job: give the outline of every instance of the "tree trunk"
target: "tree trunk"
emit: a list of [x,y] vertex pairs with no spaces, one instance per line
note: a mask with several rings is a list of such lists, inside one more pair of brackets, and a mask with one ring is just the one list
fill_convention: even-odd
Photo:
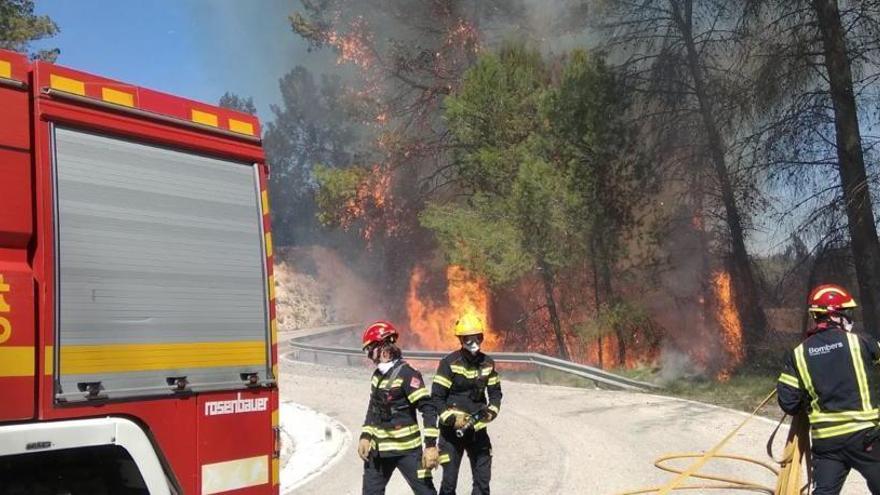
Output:
[[865,168],[856,103],[854,94],[851,65],[847,54],[846,41],[836,0],[813,0],[812,5],[815,10],[824,45],[825,66],[830,82],[830,92],[835,115],[837,153],[839,162],[838,166],[847,216],[863,314],[865,330],[876,337],[880,337],[880,260],[880,249]]
[[699,54],[694,42],[692,27],[692,0],[685,0],[683,12],[680,3],[676,0],[669,0],[674,12],[677,25],[681,33],[687,53],[689,71],[692,79],[702,121],[707,137],[707,144],[714,172],[719,184],[731,242],[734,289],[734,294],[740,316],[744,325],[745,349],[747,353],[760,341],[766,328],[766,319],[758,297],[758,293],[748,254],[745,245],[742,223],[728,169],[726,164],[725,145],[715,120],[715,111],[707,92]]
[[[600,287],[606,298],[605,300],[609,307],[613,307],[618,302],[612,286],[612,269],[610,261],[611,257],[609,252],[608,246],[600,241],[600,251],[601,251],[599,264],[600,268]],[[617,337],[617,364],[622,367],[625,364],[626,356],[626,338],[624,329],[619,324],[614,330]]]
[[[612,284],[612,272],[608,247],[601,239],[596,239],[594,235],[591,244],[590,255],[593,274],[594,289],[596,312],[598,316],[603,304],[612,307],[616,302]],[[617,365],[625,364],[626,349],[623,328],[617,327],[613,329],[618,341],[617,356]],[[598,340],[600,347],[599,351],[600,365],[603,357],[602,340],[601,335]]]
[[549,265],[543,260],[539,260],[539,270],[540,270],[545,292],[546,303],[557,343],[559,357],[566,360],[571,360],[565,343],[564,336],[557,310],[554,292],[555,285],[554,276]]
[[[809,294],[817,284],[816,277],[816,273],[825,256],[828,245],[824,243],[816,253],[808,271],[806,290],[805,294]],[[805,337],[813,324],[812,318],[808,312],[804,311],[802,322],[801,336]]]

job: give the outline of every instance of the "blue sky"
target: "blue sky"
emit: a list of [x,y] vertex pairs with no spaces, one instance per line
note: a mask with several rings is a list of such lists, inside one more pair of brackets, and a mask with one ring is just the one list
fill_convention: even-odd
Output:
[[254,98],[263,122],[270,118],[269,105],[279,101],[278,79],[298,63],[317,71],[334,58],[328,53],[308,53],[306,45],[291,30],[287,16],[299,8],[299,1],[293,0],[37,0],[37,12],[51,16],[62,30],[58,36],[34,44],[33,48],[61,48],[60,64],[138,85],[214,104],[224,92],[229,91]]

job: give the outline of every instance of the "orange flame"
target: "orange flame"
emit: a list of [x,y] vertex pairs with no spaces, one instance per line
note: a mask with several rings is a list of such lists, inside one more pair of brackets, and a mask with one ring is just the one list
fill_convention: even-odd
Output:
[[411,331],[417,335],[423,348],[433,350],[451,350],[461,347],[453,331],[456,320],[465,315],[472,315],[481,319],[487,327],[484,336],[483,349],[490,350],[497,348],[499,341],[498,336],[491,328],[489,318],[490,302],[486,281],[471,274],[460,266],[451,265],[446,268],[447,290],[446,301],[436,303],[430,300],[423,300],[419,293],[425,281],[426,275],[424,268],[418,265],[414,268],[411,275],[406,305]]
[[392,216],[387,214],[393,209],[391,193],[391,174],[379,164],[372,166],[362,182],[358,184],[353,195],[345,201],[341,207],[338,220],[341,228],[346,231],[355,226],[358,220],[362,220],[363,224],[359,226],[361,234],[368,244],[380,230],[387,234],[393,233],[397,226],[387,220]]
[[734,368],[741,363],[744,358],[743,343],[743,332],[740,318],[733,299],[733,292],[730,274],[724,271],[714,273],[713,280],[713,286],[717,302],[717,318],[720,326],[722,343],[727,357],[724,368],[719,373],[717,377],[721,382],[729,379]]
[[372,36],[366,22],[362,17],[358,17],[351,22],[350,27],[350,31],[347,33],[330,32],[326,34],[326,42],[336,49],[337,53],[337,64],[341,65],[347,63],[351,63],[357,66],[365,69],[371,67],[375,62],[375,57],[371,49]]

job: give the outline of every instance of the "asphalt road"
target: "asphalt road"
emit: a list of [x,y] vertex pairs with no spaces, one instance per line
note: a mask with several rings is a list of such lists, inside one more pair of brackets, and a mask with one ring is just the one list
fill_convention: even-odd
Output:
[[[661,454],[673,452],[701,452],[709,449],[744,418],[742,413],[698,403],[647,394],[561,387],[503,381],[504,399],[501,414],[489,427],[494,452],[493,493],[505,495],[534,494],[567,494],[608,495],[664,483],[671,476],[653,467],[653,460]],[[357,438],[368,398],[370,369],[334,367],[294,362],[282,359],[281,401],[293,401],[331,416],[350,430],[353,438]],[[356,442],[352,442],[340,461],[293,493],[305,495],[359,495],[362,466],[354,450]],[[774,425],[768,420],[758,418],[738,433],[723,451],[765,459],[764,446]],[[713,473],[749,479],[773,487],[773,477],[757,468],[720,461],[704,469]],[[852,473],[843,493],[848,495],[869,494],[859,474]],[[398,473],[388,487],[387,495],[411,494]],[[469,474],[463,468],[458,493],[470,493]],[[436,483],[439,489],[439,471],[435,471]],[[713,491],[710,493],[744,493]]]

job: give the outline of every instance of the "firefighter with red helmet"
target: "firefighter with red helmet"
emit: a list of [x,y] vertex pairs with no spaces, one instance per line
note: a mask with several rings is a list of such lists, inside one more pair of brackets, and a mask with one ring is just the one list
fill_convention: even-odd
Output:
[[484,325],[478,316],[468,314],[461,317],[455,324],[454,332],[462,347],[441,359],[433,380],[432,393],[440,419],[441,449],[440,463],[444,467],[440,494],[455,494],[460,466],[465,453],[469,456],[473,482],[471,495],[490,495],[492,455],[492,445],[486,429],[488,423],[494,420],[500,412],[502,394],[499,376],[492,358],[480,351],[484,336]]
[[[371,382],[371,394],[357,450],[364,463],[362,495],[382,495],[395,469],[399,470],[416,495],[437,495],[430,471],[437,466],[439,454],[436,444],[439,431],[435,427],[437,415],[429,393],[420,373],[402,359],[402,352],[396,344],[399,334],[392,324],[380,320],[367,327],[363,334],[363,349],[376,366]],[[422,437],[417,418],[417,409],[423,415],[425,449],[422,453]]]
[[874,444],[878,437],[878,383],[869,365],[880,361],[880,344],[851,332],[853,324],[851,311],[858,306],[852,296],[842,287],[828,284],[816,287],[809,296],[808,309],[814,320],[814,327],[809,330],[804,341],[786,356],[784,369],[778,380],[777,387],[779,405],[787,414],[807,413],[810,424],[814,487],[813,495],[839,494],[850,470],[855,469],[863,475],[872,494],[880,494],[880,444]]

